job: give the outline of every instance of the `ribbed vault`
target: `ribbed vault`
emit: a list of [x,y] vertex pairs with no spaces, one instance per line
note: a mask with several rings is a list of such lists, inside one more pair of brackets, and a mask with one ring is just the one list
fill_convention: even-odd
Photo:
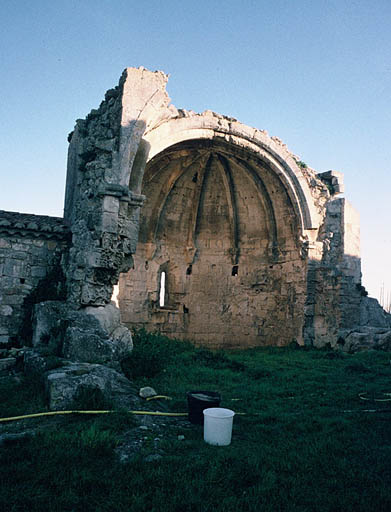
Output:
[[[174,145],[157,155],[148,163],[144,175],[142,190],[147,199],[141,214],[139,240],[135,261],[135,270],[128,272],[120,298],[124,320],[136,325],[159,330],[173,336],[191,339],[198,343],[213,346],[245,346],[271,343],[279,345],[297,337],[301,330],[301,315],[295,315],[295,310],[304,300],[304,262],[300,259],[298,217],[288,192],[280,178],[267,163],[251,155],[235,151],[229,144],[210,140],[193,140]],[[164,304],[158,303],[163,271],[166,279]]]

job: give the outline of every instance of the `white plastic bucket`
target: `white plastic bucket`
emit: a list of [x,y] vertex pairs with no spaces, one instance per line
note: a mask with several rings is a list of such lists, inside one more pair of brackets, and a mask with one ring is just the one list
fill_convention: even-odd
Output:
[[231,443],[233,419],[235,413],[231,410],[223,408],[208,408],[203,411],[204,417],[204,441],[209,444],[219,446],[226,446]]

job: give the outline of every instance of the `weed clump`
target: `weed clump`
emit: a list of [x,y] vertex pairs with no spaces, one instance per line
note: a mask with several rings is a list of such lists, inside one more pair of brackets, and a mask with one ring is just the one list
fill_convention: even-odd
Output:
[[112,408],[112,404],[107,401],[103,393],[99,388],[95,388],[91,386],[85,386],[80,388],[74,400],[74,408],[82,410],[103,410]]
[[227,356],[227,354],[223,351],[212,352],[212,351],[205,349],[201,348],[195,350],[194,354],[192,355],[192,359],[194,362],[203,366],[215,369],[229,369],[235,371],[244,371],[248,368],[246,365],[240,362],[234,360]]
[[145,377],[149,378],[154,377],[162,372],[173,360],[176,354],[188,349],[189,345],[188,343],[176,340],[172,340],[158,333],[148,333],[144,328],[133,332],[133,339],[134,347],[130,356],[121,363],[123,371],[128,378],[136,378]]

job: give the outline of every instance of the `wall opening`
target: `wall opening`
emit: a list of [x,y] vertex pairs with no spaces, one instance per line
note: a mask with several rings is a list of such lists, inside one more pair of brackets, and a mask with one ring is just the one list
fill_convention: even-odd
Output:
[[112,301],[115,303],[118,308],[119,306],[119,298],[118,300],[119,294],[119,285],[118,283],[113,286],[113,291],[112,295],[111,300]]
[[165,299],[166,291],[166,272],[164,271],[162,271],[160,275],[160,281],[159,300],[159,305],[160,307],[164,307],[166,304],[166,297]]

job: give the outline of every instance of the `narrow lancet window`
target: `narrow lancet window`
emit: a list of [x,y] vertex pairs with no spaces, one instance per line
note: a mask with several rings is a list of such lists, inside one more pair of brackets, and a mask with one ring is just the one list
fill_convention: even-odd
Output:
[[160,286],[159,301],[159,305],[160,307],[164,307],[165,305],[165,288],[166,272],[162,271],[160,277]]

